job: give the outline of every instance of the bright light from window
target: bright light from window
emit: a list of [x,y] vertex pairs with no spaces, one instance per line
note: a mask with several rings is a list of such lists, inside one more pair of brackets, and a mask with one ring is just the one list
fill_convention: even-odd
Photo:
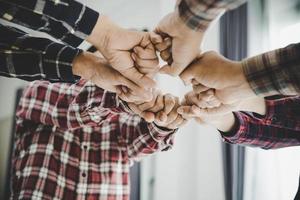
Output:
[[280,46],[285,46],[289,44],[294,43],[300,42],[300,37],[299,39],[300,33],[300,23],[298,23],[287,27],[280,31],[279,38]]

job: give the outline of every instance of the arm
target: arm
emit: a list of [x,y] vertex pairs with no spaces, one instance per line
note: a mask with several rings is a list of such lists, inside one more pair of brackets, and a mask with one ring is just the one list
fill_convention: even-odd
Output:
[[203,31],[204,31],[209,27],[210,23],[227,10],[233,9],[239,6],[247,1],[248,0],[212,0],[208,1],[194,0],[181,0],[181,1],[178,6],[178,10],[180,18],[181,18],[188,27],[194,30]]
[[74,0],[62,1],[54,1],[50,0],[34,1],[6,0],[0,0],[0,11],[1,17],[5,20],[13,22],[29,28],[47,33],[57,39],[76,48],[92,31],[97,21],[99,14],[91,9]]
[[[158,151],[167,150],[171,148],[173,144],[174,137],[174,133],[187,122],[177,113],[177,109],[179,106],[179,99],[169,94],[163,95],[158,91],[152,91],[154,98],[150,102],[138,103],[137,104],[129,103],[128,106],[132,112],[136,115],[121,114],[119,118],[120,132],[121,136],[120,138],[120,142],[122,146],[127,149],[129,158],[134,159],[138,159],[145,155],[154,153]],[[141,117],[150,112],[155,115],[152,121],[147,122]]]
[[43,79],[51,81],[58,81],[73,82],[79,79],[72,71],[73,60],[81,53],[81,50],[77,49],[61,44],[52,41],[44,38],[40,38],[32,37],[26,33],[18,29],[11,27],[0,25],[0,75],[8,77],[16,77],[21,79],[30,81],[39,79]]
[[17,111],[17,117],[48,125],[56,126],[62,129],[75,129],[86,126],[98,126],[101,121],[105,119],[110,112],[124,112],[122,104],[118,99],[115,94],[107,92],[102,89],[95,86],[89,82],[81,80],[75,84],[66,84],[58,83],[52,84],[45,81],[40,81],[32,82],[25,90]]
[[176,130],[160,128],[154,123],[148,123],[143,119],[137,115],[129,114],[119,114],[119,120],[120,132],[121,136],[119,140],[121,146],[127,149],[128,157],[129,159],[138,160],[146,155],[152,154],[159,151],[164,151],[168,150],[173,146],[174,134]]
[[300,99],[299,97],[288,97],[275,100],[266,100],[266,106],[267,110],[265,115],[261,115],[249,112],[234,112],[234,124],[230,131],[226,132],[220,132],[225,142],[236,144],[240,144],[252,146],[259,147],[266,149],[272,149],[292,146],[296,146],[300,145],[300,111],[299,107]]
[[242,62],[243,66],[244,73],[252,89],[257,95],[264,96],[268,96],[277,94],[288,95],[298,95],[300,92],[300,82],[299,84],[300,74],[299,70],[300,64],[300,43],[296,43],[298,44],[293,44],[286,47],[271,51],[251,58],[246,59]]

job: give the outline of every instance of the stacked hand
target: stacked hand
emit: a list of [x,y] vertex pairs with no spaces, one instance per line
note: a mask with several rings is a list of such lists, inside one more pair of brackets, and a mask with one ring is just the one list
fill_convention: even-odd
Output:
[[154,90],[152,91],[153,95],[153,99],[149,102],[139,103],[140,102],[133,103],[129,103],[128,105],[131,110],[135,113],[139,115],[143,118],[148,122],[153,122],[158,126],[170,129],[176,129],[182,126],[186,123],[186,121],[177,111],[178,107],[180,106],[179,102],[179,98],[176,97],[170,94],[166,94],[164,95],[158,90]]
[[[87,40],[95,46],[99,51],[103,55],[104,59],[89,53],[82,53],[74,60],[73,67],[74,74],[79,75],[83,78],[90,80],[100,87],[107,90],[117,93],[122,100],[127,101],[132,109],[148,121],[154,121],[158,125],[162,124],[171,127],[178,127],[173,124],[180,124],[184,121],[182,117],[188,118],[195,117],[199,120],[201,116],[211,116],[227,114],[240,109],[240,104],[243,99],[251,98],[255,96],[246,79],[241,62],[236,62],[229,60],[214,52],[208,52],[201,54],[199,48],[205,32],[195,31],[186,26],[180,18],[177,12],[173,12],[165,17],[161,21],[153,33],[133,31],[121,28],[112,22],[106,17],[100,17],[93,31]],[[175,76],[179,75],[185,84],[193,84],[193,91],[187,94],[179,110],[180,116],[176,110],[179,105],[179,99],[169,95],[163,95],[155,89],[156,84],[153,78],[159,72]],[[156,51],[158,51],[161,58],[167,64],[160,68]]]

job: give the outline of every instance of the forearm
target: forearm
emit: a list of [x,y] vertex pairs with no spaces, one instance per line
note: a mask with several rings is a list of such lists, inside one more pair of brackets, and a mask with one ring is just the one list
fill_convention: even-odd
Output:
[[81,50],[77,49],[43,38],[32,37],[26,33],[18,29],[11,27],[0,25],[0,72],[1,76],[14,77],[29,81],[41,79],[55,82],[57,81],[70,82],[74,82],[80,78],[72,73],[73,60],[80,54]]
[[180,17],[185,23],[188,26],[193,30],[204,31],[208,28],[212,21],[213,21],[227,10],[233,9],[239,6],[247,1],[248,0],[213,0],[209,1],[191,0],[181,0],[181,1],[178,5],[178,10]]
[[[242,111],[251,112],[259,114],[263,116],[266,114],[266,103],[264,99],[262,98],[252,98],[241,102],[236,109],[236,111]],[[210,123],[214,126],[219,130],[223,132],[229,132],[233,130],[237,125],[237,119],[234,115],[233,113],[229,113],[223,116],[216,116],[211,118]]]
[[0,0],[0,12],[2,19],[10,21],[16,23],[29,28],[47,33],[57,39],[74,47],[77,47],[91,33],[97,21],[99,14],[91,9],[78,2],[73,0],[65,1],[59,1],[57,4],[56,1],[49,0],[37,1],[33,4],[27,1],[11,0]]
[[[165,129],[159,127],[153,123],[148,123],[137,115],[131,116],[129,118],[128,114],[124,114],[119,117],[127,119],[127,123],[120,123],[120,131],[122,135],[123,140],[121,140],[122,144],[126,145],[127,151],[128,151],[128,155],[130,159],[138,160],[144,156],[152,154],[156,152],[169,150],[173,145],[174,137],[176,130]],[[135,124],[129,125],[128,121],[129,123],[134,121],[138,122]],[[120,120],[123,121],[125,120]]]
[[251,87],[256,94],[260,96],[269,96],[278,94],[287,95],[296,95],[300,94],[300,82],[299,84],[300,74],[299,68],[300,66],[300,43],[296,44],[293,44],[286,47],[271,51],[251,58],[246,59],[243,61],[243,65],[244,73]]
[[222,132],[222,136],[226,142],[237,144],[240,144],[265,148],[266,149],[275,148],[279,148],[291,146],[296,146],[300,145],[300,127],[299,129],[300,120],[299,97],[291,97],[285,98],[281,97],[280,99],[272,100],[266,100],[266,107],[267,107],[265,115],[261,115],[247,112],[235,112],[235,124],[231,130],[226,132]]

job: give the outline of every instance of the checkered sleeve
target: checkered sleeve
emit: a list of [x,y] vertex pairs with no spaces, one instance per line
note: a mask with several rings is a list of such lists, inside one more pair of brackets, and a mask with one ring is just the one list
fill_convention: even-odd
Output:
[[97,21],[99,14],[95,11],[74,0],[32,0],[28,1],[18,0],[0,0],[0,15],[2,19],[39,31],[44,32],[65,43],[74,47],[77,47],[92,31]]
[[0,75],[8,77],[14,77],[25,80],[30,81],[42,79],[54,82],[60,81],[65,82],[74,82],[80,78],[77,76],[73,75],[72,66],[73,59],[81,53],[81,50],[68,46],[43,38],[32,37],[26,33],[18,29],[0,24]]
[[35,122],[58,127],[62,129],[66,129],[70,130],[82,127],[89,126],[89,127],[98,126],[102,121],[106,119],[109,114],[124,112],[116,95],[112,93],[104,91],[103,89],[97,87],[93,84],[84,80],[80,80],[76,84],[58,83],[51,83],[44,81],[37,81],[33,82],[25,89],[18,108],[17,114],[18,118],[30,120]]
[[130,114],[126,113],[121,113],[119,116],[119,120],[120,132],[121,136],[119,140],[120,140],[120,145],[127,149],[128,157],[129,159],[137,161],[143,157],[156,152],[168,150],[172,148],[175,134],[177,130],[164,129],[157,126],[153,123],[148,123],[143,119],[137,115]]
[[201,31],[205,31],[209,26],[212,21],[221,15],[227,10],[233,9],[236,8],[247,1],[248,0],[192,0],[181,0],[179,4],[178,5],[178,10],[180,18],[186,23],[186,25],[190,27],[191,29]]
[[288,97],[274,100],[266,100],[267,112],[265,116],[262,116],[254,113],[244,112],[235,112],[236,121],[236,125],[234,129],[230,132],[221,134],[225,142],[236,144],[240,144],[255,147],[260,147],[264,149],[273,149],[292,146],[300,146],[300,97]]
[[286,47],[275,50],[247,59],[242,62],[243,64],[244,73],[251,87],[256,94],[262,96],[268,96],[277,94],[288,95],[299,95],[300,93],[300,43],[292,44]]

